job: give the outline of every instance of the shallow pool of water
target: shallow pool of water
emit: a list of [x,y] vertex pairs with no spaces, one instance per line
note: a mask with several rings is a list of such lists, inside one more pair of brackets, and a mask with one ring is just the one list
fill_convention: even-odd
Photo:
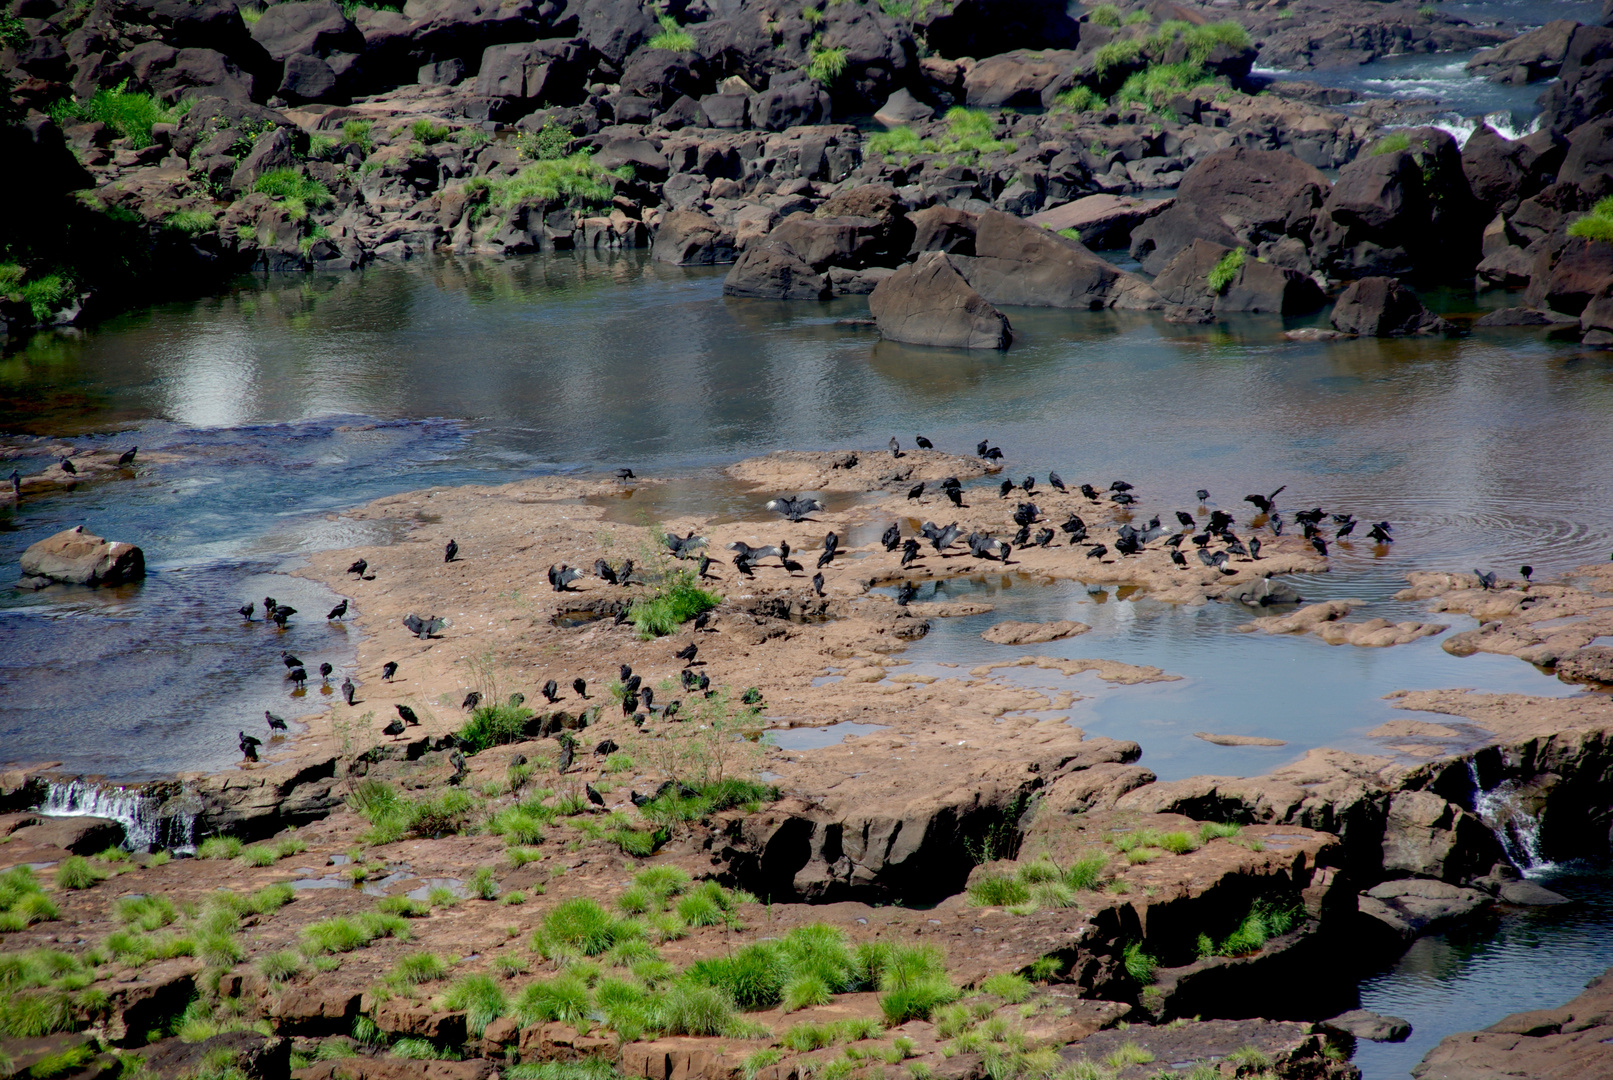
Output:
[[772,742],[781,749],[792,751],[816,749],[837,745],[849,737],[861,736],[886,729],[888,725],[864,724],[847,721],[819,727],[804,727],[768,730],[767,734]]

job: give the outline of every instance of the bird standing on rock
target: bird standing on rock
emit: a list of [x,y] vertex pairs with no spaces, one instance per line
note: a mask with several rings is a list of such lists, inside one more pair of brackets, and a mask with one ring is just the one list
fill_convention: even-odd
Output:
[[823,573],[819,572],[814,574],[811,580],[813,589],[817,596],[822,597],[825,595],[824,588],[824,578]]
[[130,466],[134,463],[136,455],[138,451],[138,446],[133,446],[128,450],[121,454],[117,462],[120,467],[125,467]]
[[1057,472],[1050,472],[1048,478],[1049,485],[1062,493],[1068,492],[1065,483]]
[[334,667],[328,662],[324,662],[320,664],[319,669],[323,682],[328,683]]
[[457,543],[454,539],[450,539],[445,547],[445,562],[450,562],[455,561],[459,549]]
[[419,726],[420,722],[413,710],[408,706],[396,703],[395,708],[399,717],[404,723],[410,726]]
[[77,475],[77,470],[69,458],[63,457],[60,462],[61,469],[66,472],[73,475]]
[[261,740],[238,731],[239,746],[245,760],[252,762],[258,762],[257,747],[261,745]]
[[893,436],[890,440],[888,445],[894,459],[902,456],[899,442],[897,438]]

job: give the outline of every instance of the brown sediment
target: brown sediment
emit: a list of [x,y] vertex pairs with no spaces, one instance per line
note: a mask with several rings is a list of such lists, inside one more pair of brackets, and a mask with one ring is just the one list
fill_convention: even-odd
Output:
[[1089,631],[1091,626],[1070,620],[1057,620],[1044,623],[1010,621],[997,624],[982,633],[984,639],[995,643],[1009,645],[1037,644],[1075,636]]

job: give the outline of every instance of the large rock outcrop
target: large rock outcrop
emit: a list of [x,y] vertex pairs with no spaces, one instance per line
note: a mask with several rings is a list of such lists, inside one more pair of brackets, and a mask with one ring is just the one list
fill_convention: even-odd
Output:
[[1511,1014],[1480,1032],[1465,1032],[1445,1037],[1411,1072],[1417,1080],[1504,1080],[1516,1077],[1588,1077],[1613,1075],[1613,969],[1590,981],[1585,991],[1562,1007]]
[[1382,337],[1441,332],[1451,328],[1444,320],[1427,311],[1414,292],[1391,277],[1367,277],[1352,283],[1339,298],[1332,312],[1331,321],[1336,329],[1356,335]]
[[[1321,290],[1311,278],[1295,270],[1275,266],[1211,241],[1195,239],[1190,246],[1177,255],[1152,284],[1167,302],[1216,313],[1239,312],[1258,312],[1294,315],[1307,313],[1321,307],[1325,299]],[[1215,281],[1217,267],[1225,265],[1229,278],[1224,282]]]
[[1107,308],[1156,309],[1164,305],[1158,294],[1147,282],[1106,262],[1078,243],[1000,211],[988,210],[981,213],[975,233],[975,257],[954,256],[957,266],[969,285],[993,304],[1095,310]]
[[21,555],[22,587],[39,588],[51,583],[75,584],[92,586],[121,584],[145,577],[145,562],[142,550],[135,545],[107,540],[86,532],[82,526],[76,526],[33,544]]
[[912,344],[974,349],[1006,349],[1012,339],[1012,328],[1006,316],[974,290],[957,269],[950,256],[940,252],[926,252],[879,283],[869,297],[869,307],[884,338]]

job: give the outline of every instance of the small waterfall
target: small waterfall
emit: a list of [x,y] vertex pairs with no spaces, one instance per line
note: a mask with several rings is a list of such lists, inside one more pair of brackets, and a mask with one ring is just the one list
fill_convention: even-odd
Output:
[[1482,788],[1476,763],[1470,759],[1467,767],[1474,786],[1473,810],[1496,836],[1509,860],[1526,876],[1537,877],[1556,869],[1556,864],[1544,858],[1541,852],[1539,836],[1540,822],[1521,804],[1517,781],[1507,780],[1488,790]]
[[99,817],[117,821],[124,826],[126,835],[125,846],[133,850],[166,849],[182,852],[194,851],[194,813],[182,812],[162,813],[163,800],[125,788],[106,788],[84,781],[77,780],[66,783],[52,782],[38,811],[46,816],[65,817],[84,816]]

